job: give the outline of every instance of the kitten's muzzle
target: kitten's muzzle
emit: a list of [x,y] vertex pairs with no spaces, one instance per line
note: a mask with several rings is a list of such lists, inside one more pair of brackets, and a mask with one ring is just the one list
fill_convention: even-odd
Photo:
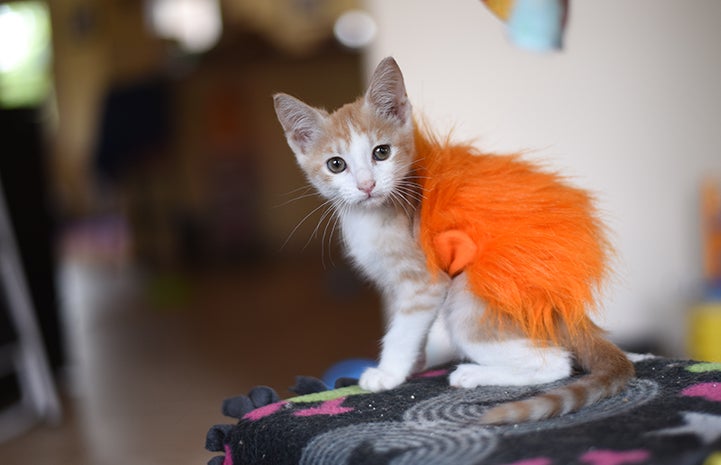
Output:
[[374,189],[376,185],[375,181],[373,180],[367,180],[369,181],[364,181],[357,184],[358,191],[359,190],[363,192],[370,198]]

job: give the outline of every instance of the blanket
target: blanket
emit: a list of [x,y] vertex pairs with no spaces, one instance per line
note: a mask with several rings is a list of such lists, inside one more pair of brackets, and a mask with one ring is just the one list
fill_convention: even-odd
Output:
[[269,387],[257,387],[248,394],[227,399],[223,404],[223,413],[238,422],[212,426],[205,440],[208,451],[224,453],[209,460],[209,465],[282,465],[286,464],[339,465],[425,464],[442,465],[622,465],[626,464],[721,465],[721,363],[708,363],[649,356],[635,356],[637,375],[624,392],[568,415],[542,421],[498,426],[483,426],[477,422],[485,410],[498,403],[521,399],[568,382],[564,380],[542,386],[457,388],[449,386],[447,376],[453,367],[444,367],[419,374],[394,390],[378,393],[363,392],[352,379],[339,379],[334,389],[328,389],[320,380],[300,376],[294,389],[297,396],[283,400]]

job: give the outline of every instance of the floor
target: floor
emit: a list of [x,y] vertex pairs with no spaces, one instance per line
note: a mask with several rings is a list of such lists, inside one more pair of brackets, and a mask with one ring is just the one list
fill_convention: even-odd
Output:
[[270,385],[286,398],[297,374],[320,376],[333,363],[351,357],[375,357],[381,332],[378,300],[370,289],[350,278],[346,267],[323,267],[319,255],[307,252],[302,256],[240,268],[210,269],[200,272],[143,273],[131,265],[99,263],[82,259],[65,259],[58,276],[63,300],[72,362],[61,381],[65,418],[59,427],[39,426],[0,445],[0,462],[4,465],[109,465],[204,464],[214,455],[204,450],[205,434],[212,424],[232,422],[219,414],[223,398],[246,393],[256,384]]

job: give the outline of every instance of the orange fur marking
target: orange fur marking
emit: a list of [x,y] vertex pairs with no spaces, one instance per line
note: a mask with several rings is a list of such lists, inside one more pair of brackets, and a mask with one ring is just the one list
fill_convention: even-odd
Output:
[[593,328],[585,312],[595,308],[596,293],[606,275],[609,247],[602,224],[597,217],[592,198],[585,191],[569,186],[559,175],[542,171],[535,165],[516,156],[501,156],[482,154],[472,147],[438,140],[416,129],[417,171],[423,182],[424,199],[420,212],[420,240],[430,270],[435,273],[444,272],[452,276],[465,271],[472,291],[486,302],[489,313],[500,321],[512,321],[529,337],[540,342],[557,341],[565,327],[568,335],[575,337],[588,335]]

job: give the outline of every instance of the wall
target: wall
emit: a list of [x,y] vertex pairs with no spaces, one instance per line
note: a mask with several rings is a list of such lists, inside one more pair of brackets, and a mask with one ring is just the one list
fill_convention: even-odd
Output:
[[506,40],[502,24],[479,1],[469,0],[366,0],[366,6],[379,21],[379,36],[367,54],[367,74],[385,55],[394,55],[404,71],[409,92],[415,106],[441,127],[454,126],[459,137],[474,138],[485,149],[503,151],[534,149],[528,156],[542,160],[572,177],[575,183],[594,190],[613,232],[619,255],[617,278],[606,294],[604,324],[622,342],[653,336],[671,353],[683,353],[685,313],[700,289],[701,271],[697,205],[699,181],[709,173],[721,176],[721,2],[710,0],[687,2],[660,0],[572,2],[564,52],[539,55],[519,50]]

